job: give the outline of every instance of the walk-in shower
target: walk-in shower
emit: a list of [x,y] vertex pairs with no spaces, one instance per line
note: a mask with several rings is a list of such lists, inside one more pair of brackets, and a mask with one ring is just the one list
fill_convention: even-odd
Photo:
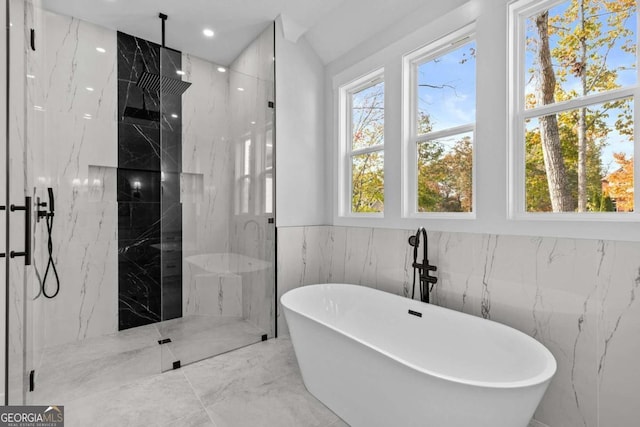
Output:
[[[127,29],[141,26],[90,21],[76,2],[37,0],[4,0],[0,13],[0,22],[9,24],[0,41],[8,49],[1,70],[2,128],[6,130],[6,144],[1,147],[0,162],[8,171],[0,177],[0,206],[29,205],[32,215],[2,209],[1,253],[20,252],[27,241],[32,249],[30,266],[21,258],[3,257],[0,269],[6,288],[0,305],[4,310],[5,350],[3,354],[6,404],[49,404],[78,398],[76,383],[92,384],[97,390],[171,369],[275,336],[275,234],[274,24],[267,22],[261,27],[251,26],[251,41],[227,64],[194,55],[187,49],[173,50],[171,37],[164,37],[164,28],[173,25],[170,11],[149,10],[147,36]],[[222,48],[212,42],[211,49]]]

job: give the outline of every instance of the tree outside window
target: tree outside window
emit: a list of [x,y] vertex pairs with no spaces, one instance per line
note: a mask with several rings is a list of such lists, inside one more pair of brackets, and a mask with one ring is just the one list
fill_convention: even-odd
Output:
[[523,100],[516,104],[522,105],[516,113],[516,119],[521,121],[524,134],[524,178],[525,208],[527,212],[572,212],[633,211],[634,106],[637,101],[637,6],[635,0],[570,0],[525,16],[523,28],[524,36],[524,63]]
[[412,75],[411,81],[414,100],[414,121],[411,131],[411,143],[414,147],[416,171],[415,180],[415,211],[419,213],[426,212],[473,212],[473,153],[476,103],[476,44],[471,35],[461,35],[452,40],[441,40],[408,57]]
[[348,112],[350,125],[348,155],[350,163],[351,188],[350,207],[352,213],[382,213],[384,209],[384,82],[377,79],[348,90],[349,106]]

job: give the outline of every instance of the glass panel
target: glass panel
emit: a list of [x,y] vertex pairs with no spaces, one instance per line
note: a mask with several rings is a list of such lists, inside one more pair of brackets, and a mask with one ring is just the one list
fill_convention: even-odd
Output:
[[[6,109],[7,67],[5,62],[0,67],[0,129],[6,129],[8,114]],[[6,387],[5,355],[6,345],[5,334],[3,331],[0,346],[0,377],[2,390],[0,392],[3,396],[0,400],[0,404],[6,404],[5,398],[7,398]],[[8,213],[6,210],[0,210],[0,253],[6,254],[9,249],[6,244],[6,239],[7,227],[6,220]],[[5,207],[8,202],[7,191],[7,173],[0,173],[0,206]],[[4,133],[0,137],[0,168],[4,171],[9,165],[6,156],[7,142]],[[8,286],[6,272],[7,262],[6,258],[0,258],[0,283],[3,290]],[[0,318],[5,320],[7,307],[6,302],[6,292],[0,292]],[[0,46],[6,46],[6,39],[7,33],[13,34],[13,27],[8,31],[0,31]],[[0,22],[3,26],[7,23],[6,9],[3,4],[0,8]],[[9,57],[12,65],[15,57],[14,56]],[[4,323],[2,323],[2,329],[4,329]]]
[[384,154],[381,150],[365,154],[352,156],[352,201],[351,210],[355,213],[379,213],[384,211]]
[[636,84],[637,80],[636,62],[637,22],[636,1],[613,2],[585,1],[583,2],[565,2],[526,19],[525,87],[525,104],[528,109]]
[[[275,225],[273,220],[274,170],[273,110],[266,101],[273,101],[273,25],[251,43],[229,68],[73,17],[39,9],[39,2],[11,0],[11,159],[5,159],[5,146],[0,151],[0,163],[12,165],[10,195],[5,194],[5,174],[0,174],[0,203],[24,204],[27,195],[46,216],[54,207],[48,196],[50,187],[55,198],[55,216],[33,218],[33,265],[25,268],[23,259],[1,260],[3,280],[10,265],[9,356],[9,403],[64,404],[88,393],[96,393],[271,337],[275,336]],[[0,250],[24,250],[24,212],[11,213],[11,247]],[[248,204],[245,214],[234,213],[237,174],[246,172],[253,185],[246,187]],[[237,167],[234,147],[249,140],[251,160]],[[36,392],[27,393],[29,373],[38,365]],[[36,51],[29,47],[29,28],[36,29]],[[246,92],[228,90],[241,79]],[[47,221],[54,226],[49,254]],[[58,294],[56,275],[51,268],[50,257],[61,279]],[[0,213],[4,243],[6,211]],[[0,7],[0,22],[5,22],[4,9]],[[4,43],[6,32],[0,32],[0,46]]]
[[629,98],[536,118],[526,121],[526,177],[525,182],[526,208],[527,212],[569,212],[578,211],[591,212],[614,211],[622,212],[633,211],[633,158],[634,154],[633,135],[634,124],[633,99]]
[[379,83],[356,92],[351,95],[351,112],[352,150],[364,148],[384,144],[384,81]]
[[476,98],[476,41],[471,41],[448,53],[417,66],[417,121],[416,126],[418,135],[475,122]]
[[[5,72],[9,72],[9,94],[3,93],[2,100],[9,96],[10,106],[8,126],[9,136],[8,147],[9,155],[6,159],[6,146],[2,145],[3,175],[6,166],[10,176],[7,194],[6,175],[2,178],[2,206],[14,205],[32,209],[33,203],[27,201],[26,197],[35,197],[36,172],[41,170],[43,159],[41,147],[45,109],[41,68],[42,53],[30,50],[25,35],[30,33],[28,29],[39,25],[41,17],[32,2],[11,1],[9,20],[10,54],[8,70],[3,67],[3,85],[6,80]],[[14,405],[28,403],[28,374],[33,368],[42,348],[41,343],[33,334],[39,320],[34,314],[34,307],[41,305],[40,301],[34,301],[40,288],[35,275],[34,267],[40,255],[32,252],[32,265],[26,265],[24,256],[2,258],[2,284],[7,277],[8,303],[5,307],[8,321],[7,351],[9,372],[6,378],[5,400]],[[0,249],[5,254],[11,251],[25,252],[25,225],[30,231],[32,248],[37,230],[30,224],[25,224],[26,219],[25,210],[5,211],[0,216],[3,228],[8,215],[10,228],[3,233],[8,233],[9,247],[4,247],[6,240]],[[2,123],[6,118],[3,104],[2,113]],[[5,22],[4,10],[1,20]],[[5,34],[2,43],[6,43]]]
[[182,52],[160,47],[160,115],[161,119],[160,140],[161,195],[159,199],[161,208],[160,227],[160,246],[157,250],[161,260],[160,276],[161,280],[161,310],[160,317],[163,322],[183,317],[182,231],[183,227],[183,206],[181,202],[181,194],[180,175],[182,171],[182,146],[183,138],[182,125],[184,118],[182,109],[183,103],[183,93],[188,90],[194,90],[182,76]]
[[473,133],[469,132],[430,141],[417,143],[417,155],[418,185],[417,204],[418,212],[470,212],[474,209],[472,205],[473,197]]
[[[192,84],[181,97],[182,128],[169,120],[169,114],[180,109],[180,102],[166,102],[166,97],[177,96],[163,93],[161,107],[166,120],[162,128],[162,155],[170,157],[170,163],[162,162],[163,173],[169,178],[178,152],[170,154],[169,150],[177,145],[166,139],[175,133],[175,141],[180,141],[182,157],[180,173],[185,174],[201,174],[203,194],[193,199],[182,198],[183,204],[171,202],[179,200],[167,186],[167,181],[163,182],[162,253],[163,264],[162,287],[163,321],[156,325],[161,337],[172,341],[162,346],[162,369],[167,370],[251,344],[275,336],[273,310],[275,299],[275,238],[274,227],[264,209],[266,186],[273,182],[265,182],[266,165],[272,163],[273,143],[272,139],[273,111],[268,102],[273,100],[273,26],[269,26],[224,73],[214,64],[186,54],[162,63],[162,74],[168,77],[175,75],[178,69],[183,71],[179,78]],[[177,241],[181,241],[181,257],[177,253]],[[175,211],[169,213],[165,206],[173,204]],[[172,221],[179,216],[177,209],[181,209],[181,222]],[[166,229],[173,223],[182,227]]]

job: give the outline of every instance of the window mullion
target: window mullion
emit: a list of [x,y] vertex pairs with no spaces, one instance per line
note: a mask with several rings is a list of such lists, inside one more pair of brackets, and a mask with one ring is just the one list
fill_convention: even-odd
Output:
[[446,129],[417,136],[413,139],[415,143],[419,143],[428,141],[432,141],[438,139],[463,133],[469,132],[473,132],[475,128],[475,124],[471,123]]
[[557,103],[545,105],[530,109],[525,109],[522,113],[522,117],[526,120],[532,118],[555,114],[569,110],[576,109],[602,103],[632,97],[637,91],[637,86],[630,87],[599,93]]
[[351,157],[359,155],[366,154],[377,151],[382,151],[384,148],[384,144],[378,144],[380,145],[376,145],[355,150],[353,150],[349,152],[349,156]]

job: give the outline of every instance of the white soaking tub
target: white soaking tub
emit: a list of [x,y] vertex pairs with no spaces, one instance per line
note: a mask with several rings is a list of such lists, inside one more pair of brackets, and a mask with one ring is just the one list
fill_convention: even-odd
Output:
[[286,293],[281,300],[305,386],[317,398],[353,427],[427,426],[434,427],[527,427],[556,369],[555,359],[543,345],[529,336],[502,324],[362,286],[342,284],[327,284],[300,287]]

